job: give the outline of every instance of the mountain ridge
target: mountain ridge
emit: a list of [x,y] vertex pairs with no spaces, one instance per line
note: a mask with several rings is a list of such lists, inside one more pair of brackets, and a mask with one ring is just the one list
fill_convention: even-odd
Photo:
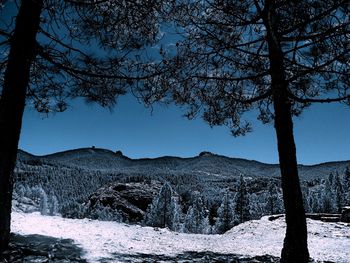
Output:
[[[196,158],[201,157],[215,156],[229,159],[234,160],[239,160],[258,163],[260,164],[272,166],[279,166],[279,163],[266,163],[252,159],[248,159],[239,157],[231,157],[210,152],[206,151],[202,151],[197,155],[188,157],[184,157],[171,155],[167,155],[155,157],[150,157],[132,158],[124,155],[119,150],[115,152],[109,149],[89,147],[81,147],[83,148],[78,148],[61,151],[42,155],[36,155],[22,149],[18,149],[19,154],[21,155],[25,154],[35,158],[47,158],[70,153],[76,153],[83,150],[89,150],[108,153],[118,156],[121,156],[128,160],[137,161],[147,160],[148,161],[164,159],[178,159],[183,160]],[[334,164],[345,163],[350,163],[350,160],[343,160],[339,161],[333,160],[334,161],[329,161],[313,164],[305,164],[299,163],[298,166],[310,167]],[[204,153],[208,153],[208,155],[201,155]]]
[[[133,159],[123,155],[121,151],[114,152],[110,150],[101,148],[90,147],[84,148],[73,149],[41,156],[37,156],[19,149],[18,157],[19,161],[31,161],[29,160],[48,162],[53,162],[67,166],[71,166],[97,170],[106,170],[128,172],[175,172],[195,172],[215,175],[221,175],[226,176],[243,174],[249,176],[276,177],[280,177],[279,164],[268,164],[254,160],[250,160],[242,158],[234,158],[207,152],[202,152],[196,156],[190,157],[166,156],[151,158],[139,158]],[[333,161],[311,165],[299,164],[299,174],[302,179],[306,179],[323,178],[332,172],[345,171],[346,167],[350,167],[350,161]]]

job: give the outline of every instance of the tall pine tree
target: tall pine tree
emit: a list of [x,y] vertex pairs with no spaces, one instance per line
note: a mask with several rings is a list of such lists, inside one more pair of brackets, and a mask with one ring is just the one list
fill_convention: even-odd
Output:
[[215,232],[220,234],[224,233],[230,229],[234,226],[236,220],[234,210],[235,212],[235,205],[234,200],[232,196],[229,191],[226,191],[223,196],[223,198],[220,206],[218,209],[217,214],[217,218],[214,226],[214,230]]
[[181,34],[176,44],[160,48],[163,59],[161,66],[162,75],[152,79],[147,88],[140,91],[146,103],[173,101],[178,104],[188,106],[187,116],[191,118],[200,115],[211,125],[228,125],[234,135],[240,135],[251,130],[251,126],[244,114],[249,111],[258,112],[258,119],[265,123],[273,121],[276,134],[286,220],[286,233],[281,256],[283,262],[293,263],[297,262],[304,263],[309,262],[309,254],[307,244],[307,228],[298,171],[296,148],[294,137],[293,116],[297,116],[308,106],[313,103],[343,102],[350,105],[350,87],[349,82],[350,60],[349,35],[350,25],[349,20],[350,4],[348,0],[301,0],[297,1],[283,0],[253,0],[226,1],[179,0],[170,2],[168,15]]
[[179,230],[180,214],[180,207],[178,203],[177,199],[174,194],[174,192],[170,184],[166,182],[159,191],[158,195],[154,198],[147,211],[145,216],[144,223],[151,226],[158,227],[163,227],[163,228],[167,227],[172,230]]
[[247,190],[246,183],[244,179],[242,174],[241,173],[238,187],[238,191],[235,198],[235,205],[236,223],[242,223],[251,219],[250,211],[249,206],[250,206],[249,201],[249,195]]
[[189,208],[186,215],[184,225],[184,231],[188,233],[195,233],[199,234],[202,233],[207,234],[211,232],[211,227],[209,223],[209,220],[203,200],[199,193],[195,193],[195,197],[193,203]]

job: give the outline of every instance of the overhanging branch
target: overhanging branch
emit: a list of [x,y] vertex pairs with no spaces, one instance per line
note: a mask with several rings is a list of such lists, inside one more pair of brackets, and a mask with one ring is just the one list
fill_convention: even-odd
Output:
[[107,74],[99,72],[98,73],[82,69],[73,68],[73,67],[65,65],[59,62],[58,62],[54,59],[46,52],[45,51],[43,47],[38,44],[37,43],[37,47],[38,55],[42,58],[58,68],[71,75],[77,75],[94,78],[117,80],[121,80],[138,81],[145,80],[156,76],[165,72],[157,72],[141,76],[135,77],[131,76],[121,75]]
[[305,104],[312,103],[325,103],[340,102],[348,100],[350,100],[350,95],[346,95],[341,97],[335,98],[325,98],[321,99],[315,98],[301,98],[292,93],[293,92],[288,91],[288,97],[293,100],[297,102]]

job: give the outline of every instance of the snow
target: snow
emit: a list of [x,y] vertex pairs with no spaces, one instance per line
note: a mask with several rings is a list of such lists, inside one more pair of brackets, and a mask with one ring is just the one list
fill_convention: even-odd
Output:
[[[43,216],[37,213],[26,214],[17,212],[12,212],[12,231],[21,235],[36,234],[51,236],[58,238],[69,238],[74,240],[77,245],[82,247],[86,251],[85,258],[90,262],[97,262],[102,258],[112,257],[111,253],[132,254],[140,253],[151,254],[174,255],[188,251],[210,251],[218,253],[240,254],[252,256],[268,254],[275,256],[280,256],[285,229],[284,217],[269,222],[268,217],[264,217],[260,220],[254,220],[239,225],[222,235],[206,235],[177,233],[164,229],[157,229],[150,227],[144,227],[113,222],[107,222],[85,219],[67,219],[56,216]],[[330,261],[341,263],[350,263],[350,226],[342,223],[326,223],[308,219],[309,245],[310,256],[315,260]]]

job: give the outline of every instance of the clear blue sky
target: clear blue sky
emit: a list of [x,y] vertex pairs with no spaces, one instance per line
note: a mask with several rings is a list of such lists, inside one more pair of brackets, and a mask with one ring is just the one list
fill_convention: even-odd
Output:
[[[277,163],[278,161],[275,133],[272,125],[263,125],[255,120],[254,131],[244,137],[234,138],[226,127],[216,127],[212,129],[199,118],[195,120],[190,121],[182,117],[183,111],[175,107],[167,107],[156,106],[151,116],[150,109],[146,109],[130,96],[120,97],[119,103],[113,113],[94,105],[87,105],[80,101],[75,101],[68,111],[47,117],[39,114],[29,107],[24,114],[22,132],[20,142],[20,148],[34,154],[41,155],[74,148],[95,146],[112,150],[120,150],[127,156],[132,158],[155,157],[167,155],[187,157],[196,155],[202,151],[210,151],[222,155],[252,159],[269,163]],[[343,105],[336,104],[314,106],[304,112],[301,118],[295,119],[295,133],[298,159],[299,163],[312,164],[329,161],[344,160],[350,160],[350,109]],[[3,14],[11,18],[15,12],[12,1],[12,5],[5,6]],[[249,117],[254,120],[254,115]]]
[[[187,157],[197,155],[202,151],[209,151],[226,156],[252,159],[269,163],[277,163],[278,161],[275,133],[272,125],[262,125],[259,121],[254,122],[254,131],[246,136],[236,138],[231,135],[229,129],[225,127],[217,127],[211,128],[200,118],[190,121],[181,116],[184,111],[174,106],[156,106],[152,113],[130,96],[120,97],[118,104],[113,112],[93,104],[88,105],[81,101],[75,101],[70,109],[63,113],[59,113],[46,117],[37,113],[32,108],[27,108],[23,120],[23,127],[20,142],[20,148],[34,154],[41,155],[69,149],[94,146],[113,150],[120,150],[127,156],[132,158],[155,157],[167,155]],[[295,133],[299,163],[308,164],[339,160],[350,160],[350,109],[343,105],[337,104],[314,106],[306,110],[301,117],[295,119]],[[254,120],[254,113],[250,117]]]

